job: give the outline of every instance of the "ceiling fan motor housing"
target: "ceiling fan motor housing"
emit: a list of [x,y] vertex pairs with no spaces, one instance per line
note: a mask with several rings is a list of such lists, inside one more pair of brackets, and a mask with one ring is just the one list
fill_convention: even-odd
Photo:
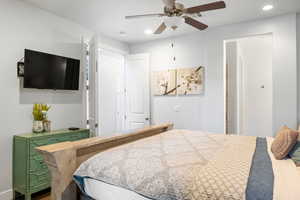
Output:
[[177,16],[182,16],[184,12],[184,5],[180,3],[175,3],[174,7],[173,8],[169,8],[166,6],[164,7],[164,11],[166,15],[170,17]]
[[182,11],[184,9],[184,5],[180,3],[175,3],[175,8]]

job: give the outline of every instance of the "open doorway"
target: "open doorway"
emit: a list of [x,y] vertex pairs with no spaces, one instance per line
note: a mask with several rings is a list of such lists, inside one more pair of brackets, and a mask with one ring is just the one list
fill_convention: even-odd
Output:
[[254,136],[272,136],[272,107],[273,103],[272,96],[273,95],[272,80],[273,40],[272,34],[265,34],[256,36],[234,39],[225,41],[224,47],[225,49],[225,71],[226,75],[225,82],[226,93],[225,102],[225,118],[226,134],[230,134]]

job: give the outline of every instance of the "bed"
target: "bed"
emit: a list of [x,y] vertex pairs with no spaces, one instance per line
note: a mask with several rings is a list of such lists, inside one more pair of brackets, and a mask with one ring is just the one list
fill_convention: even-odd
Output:
[[291,159],[281,160],[276,160],[270,150],[273,138],[260,138],[248,136],[234,136],[186,130],[172,130],[172,124],[165,124],[144,129],[131,134],[105,139],[94,138],[78,142],[72,142],[47,146],[38,148],[43,155],[52,175],[52,199],[77,199],[75,189],[79,188],[85,199],[114,200],[118,199],[127,200],[195,200],[217,199],[232,200],[295,200],[300,199],[300,172]]

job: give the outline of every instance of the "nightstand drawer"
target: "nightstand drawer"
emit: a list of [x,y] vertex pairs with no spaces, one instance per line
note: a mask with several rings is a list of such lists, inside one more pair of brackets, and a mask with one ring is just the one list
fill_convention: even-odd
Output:
[[40,170],[43,170],[48,172],[48,168],[46,164],[44,163],[43,158],[41,155],[35,154],[37,155],[30,156],[29,161],[30,162],[29,165],[29,171],[30,173],[33,172]]
[[70,141],[74,141],[87,138],[89,137],[89,133],[87,132],[76,132],[72,133],[64,134],[54,137],[49,137],[38,139],[36,139],[30,140],[30,154],[36,154],[36,152],[35,148],[41,146],[49,145],[50,144],[54,144],[62,142]]
[[39,171],[31,172],[29,173],[30,181],[29,188],[31,192],[33,192],[41,190],[41,188],[46,188],[50,186],[50,175],[48,170],[41,170]]
[[35,148],[41,146],[50,145],[48,144],[53,144],[61,142],[61,140],[59,140],[59,137],[46,137],[48,138],[36,139],[30,140],[30,154],[36,152]]
[[68,141],[75,141],[83,139],[89,138],[89,133],[85,132],[81,132],[81,133],[74,134],[70,136],[70,140]]
[[46,182],[48,182],[49,184],[50,179],[50,175],[48,170],[39,170],[37,171],[28,173],[30,174],[30,187],[33,186],[45,183]]

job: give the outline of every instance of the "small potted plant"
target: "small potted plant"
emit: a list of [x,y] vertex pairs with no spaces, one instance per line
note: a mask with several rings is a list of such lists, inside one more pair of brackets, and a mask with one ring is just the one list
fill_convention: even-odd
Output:
[[51,107],[46,104],[42,104],[42,108],[43,120],[43,127],[45,132],[50,132],[51,130],[51,121],[48,120],[48,116],[47,113]]
[[36,133],[40,133],[44,131],[44,130],[49,131],[50,131],[50,121],[47,120],[47,112],[50,108],[51,107],[46,104],[34,104],[33,108],[33,112],[32,112],[34,120],[33,123],[33,132]]
[[33,109],[33,113],[32,111],[34,121],[33,122],[33,132],[35,133],[39,133],[43,132],[43,117],[41,104],[34,104]]

